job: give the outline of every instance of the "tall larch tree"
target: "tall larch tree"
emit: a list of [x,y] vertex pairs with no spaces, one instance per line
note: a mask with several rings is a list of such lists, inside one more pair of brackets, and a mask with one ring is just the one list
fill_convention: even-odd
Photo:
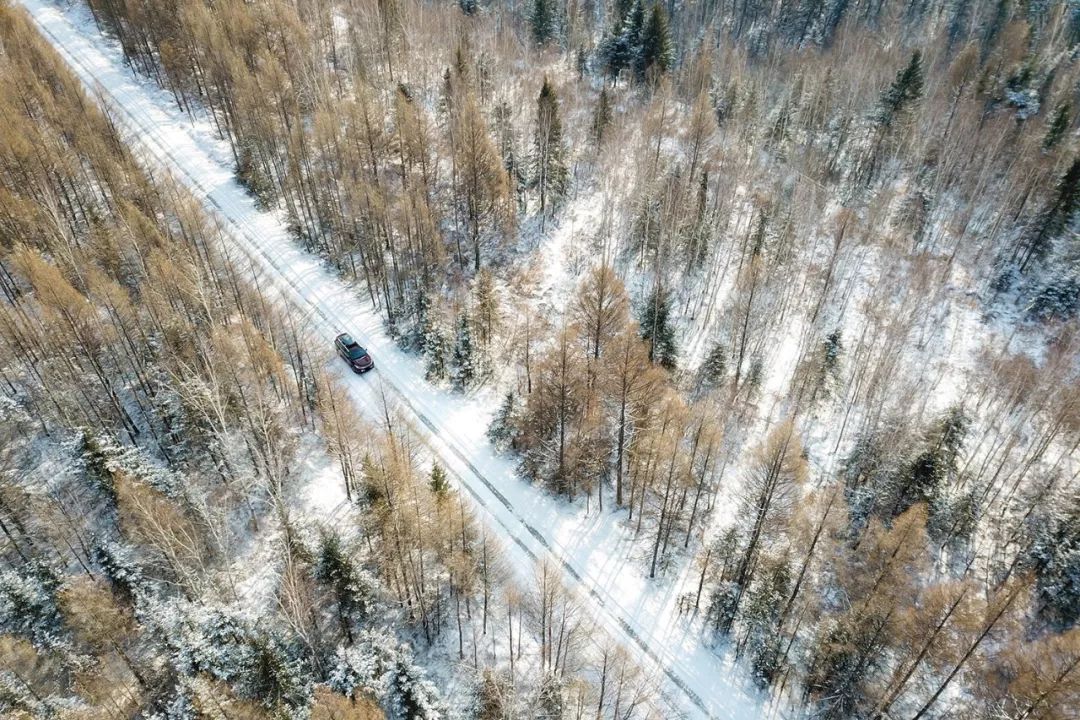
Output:
[[467,92],[454,117],[454,143],[456,154],[456,178],[458,202],[462,205],[466,232],[473,249],[474,271],[481,269],[481,240],[484,232],[501,230],[507,223],[509,191],[506,173],[475,98],[471,92]]
[[717,623],[721,629],[730,628],[752,579],[763,549],[783,526],[794,507],[797,492],[807,476],[807,464],[802,455],[802,445],[793,421],[788,420],[775,427],[757,451],[741,491],[739,517],[741,540],[738,557],[732,577],[731,595],[727,599],[723,615]]

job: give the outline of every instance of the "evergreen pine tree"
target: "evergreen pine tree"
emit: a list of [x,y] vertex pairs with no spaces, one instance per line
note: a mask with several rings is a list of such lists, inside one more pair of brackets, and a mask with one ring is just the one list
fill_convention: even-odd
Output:
[[394,673],[401,647],[387,629],[369,629],[360,631],[354,644],[347,647],[338,645],[333,667],[328,674],[327,683],[332,690],[346,696],[351,696],[355,693],[366,693],[376,698],[384,705],[390,704],[388,696],[391,683],[391,673]]
[[464,310],[459,319],[457,335],[453,352],[455,379],[460,388],[467,388],[475,380],[477,373],[475,351],[472,336],[471,322],[468,310]]
[[415,350],[424,353],[426,349],[427,332],[431,323],[431,303],[427,293],[421,289],[414,294],[412,305],[413,324],[410,332],[407,337],[409,349]]
[[238,671],[234,680],[244,696],[257,700],[280,716],[285,717],[293,716],[307,709],[310,701],[312,677],[297,649],[291,646],[275,632],[261,632],[257,629],[249,632],[248,642],[250,657],[249,664]]
[[825,373],[833,372],[837,368],[839,361],[839,357],[843,349],[841,334],[839,330],[834,330],[827,336],[823,342],[823,361],[822,366]]
[[513,716],[513,687],[509,680],[494,672],[491,668],[485,667],[478,681],[474,692],[472,712],[471,716],[476,720],[504,720]]
[[967,30],[970,24],[972,4],[971,0],[955,0],[951,13],[947,28],[947,43],[946,48],[950,53],[957,43],[966,36]]
[[542,45],[554,39],[557,31],[556,0],[533,0],[530,16],[530,27],[533,40],[537,45]]
[[852,5],[851,0],[826,0],[826,6],[824,10],[819,33],[817,33],[821,44],[827,46],[831,43],[846,16],[848,9]]
[[1076,158],[1057,184],[1053,198],[1041,212],[1034,225],[1022,241],[1017,252],[1018,268],[1021,273],[1025,272],[1032,260],[1040,259],[1048,253],[1052,242],[1063,234],[1072,219],[1080,200],[1080,158]]
[[1036,573],[1037,612],[1055,627],[1064,628],[1073,626],[1080,622],[1080,496],[1071,502],[1069,506],[1059,510],[1055,508],[1051,516],[1033,524],[1035,532],[1028,554],[1028,562]]
[[[1066,276],[1054,278],[1037,293],[1028,307],[1027,312],[1028,317],[1035,320],[1045,321],[1054,318],[1067,319],[1080,311],[1080,274],[1073,277]],[[1072,272],[1080,273],[1080,267],[1076,267]]]
[[702,387],[709,389],[719,386],[724,382],[727,369],[727,352],[722,342],[715,342],[710,349],[705,358],[700,369],[700,380]]
[[361,584],[356,567],[342,546],[340,538],[336,532],[328,531],[321,535],[318,562],[315,571],[316,579],[328,587],[332,593],[336,602],[338,619],[342,632],[350,644],[353,642],[352,622],[365,616],[367,605],[367,594]]
[[883,91],[873,118],[876,128],[873,142],[859,167],[856,175],[868,186],[876,176],[886,142],[895,126],[903,119],[914,104],[922,97],[923,87],[923,71],[920,51],[916,50],[905,67],[899,71],[890,86]]
[[951,407],[934,425],[924,438],[923,443],[924,448],[915,458],[906,472],[899,478],[892,507],[889,515],[890,519],[900,515],[918,502],[926,502],[932,513],[937,507],[944,485],[955,476],[959,469],[959,461],[970,422],[961,407]]
[[658,287],[650,295],[646,303],[642,306],[639,317],[641,337],[649,343],[649,358],[651,362],[657,363],[670,370],[675,368],[677,357],[674,332],[669,323],[669,300],[666,291]]
[[449,67],[446,67],[444,71],[438,99],[436,106],[436,117],[440,126],[449,126],[454,116],[457,106],[455,99],[455,94],[457,82]]
[[130,606],[134,606],[140,594],[148,593],[151,588],[141,569],[133,560],[129,549],[116,543],[104,542],[94,546],[91,553],[92,561],[97,564],[119,598]]
[[745,603],[740,614],[746,627],[743,651],[749,656],[755,679],[762,687],[768,686],[779,673],[782,649],[778,625],[781,610],[790,592],[791,572],[785,557],[774,560],[770,559],[762,563],[747,593]]
[[55,570],[43,561],[32,560],[18,565],[0,570],[0,633],[9,633],[26,638],[37,648],[44,649],[55,647],[63,642],[65,631],[56,596],[60,586],[60,578]]
[[550,673],[541,682],[534,705],[535,717],[539,720],[561,720],[565,717],[566,709],[566,704],[563,693],[563,682],[560,677]]
[[487,435],[492,444],[501,449],[513,446],[514,438],[516,434],[515,419],[517,399],[514,391],[510,390],[506,394],[500,407],[488,428]]
[[432,492],[438,499],[442,499],[451,490],[446,472],[438,462],[434,462],[430,472],[429,487]]
[[786,158],[786,147],[790,137],[790,126],[792,111],[789,101],[785,100],[776,115],[766,136],[765,146],[776,153],[777,157]]
[[840,356],[843,351],[843,345],[840,330],[834,330],[823,340],[819,352],[819,357],[817,371],[810,400],[811,406],[820,394],[828,399],[833,385],[838,379]]
[[427,361],[425,377],[430,381],[435,381],[445,379],[448,373],[448,365],[447,361],[450,348],[446,335],[437,324],[433,323],[425,333],[424,350]]
[[1061,140],[1068,128],[1070,121],[1070,107],[1068,102],[1062,102],[1057,107],[1049,124],[1048,130],[1044,138],[1042,146],[1044,150],[1049,150],[1056,146]]
[[493,274],[486,269],[481,269],[475,276],[473,284],[473,297],[475,313],[475,319],[474,323],[480,347],[485,353],[485,358],[490,345],[498,332],[501,313],[500,308],[499,295],[495,286]]
[[432,683],[426,679],[424,671],[412,662],[411,654],[403,648],[400,653],[390,679],[389,708],[388,718],[395,720],[441,720],[442,716],[438,692]]
[[696,269],[700,269],[704,267],[707,255],[711,224],[709,220],[708,201],[709,174],[707,170],[701,173],[699,181],[693,222],[686,234],[684,250],[687,273],[691,273]]
[[626,68],[635,67],[641,48],[641,40],[645,22],[645,10],[640,0],[634,0],[633,5],[620,17],[619,24],[601,46],[601,55],[607,70],[613,81],[617,81],[619,73]]
[[270,178],[268,178],[262,167],[256,160],[257,155],[251,142],[241,142],[238,147],[237,156],[236,176],[237,180],[251,195],[260,209],[265,209],[273,206],[274,186]]
[[887,129],[892,127],[902,114],[921,98],[923,90],[923,75],[920,51],[916,50],[912,55],[907,65],[899,72],[891,85],[882,94],[875,120],[883,128]]
[[760,389],[763,377],[763,361],[760,356],[756,355],[752,357],[746,377],[746,384],[751,390],[756,391]]
[[392,635],[385,630],[365,630],[358,634],[357,642],[352,646],[338,648],[336,662],[328,677],[328,685],[335,691],[347,696],[357,693],[364,693],[378,699],[385,711],[387,720],[439,720],[446,717],[437,690],[426,678],[423,669],[415,664],[412,652],[408,645],[396,643]]
[[610,97],[605,86],[601,91],[593,116],[592,122],[590,127],[591,133],[595,146],[598,148],[602,145],[605,132],[611,123],[612,117],[612,113],[610,103]]
[[459,6],[464,14],[470,16],[475,14],[478,9],[478,0],[459,0]]
[[80,439],[82,461],[85,477],[92,487],[104,496],[112,508],[116,508],[116,491],[112,472],[107,467],[108,456],[105,445],[101,439],[87,430],[83,430]]
[[660,74],[668,73],[674,62],[674,51],[669,22],[666,12],[660,2],[655,2],[650,10],[642,31],[640,48],[637,53],[637,71],[640,78],[644,78],[650,71]]
[[998,37],[1009,21],[1012,9],[1010,0],[997,0],[994,11],[986,23],[980,41],[980,62],[984,61],[994,49]]
[[543,215],[550,204],[559,199],[565,194],[567,187],[568,175],[565,163],[565,150],[563,146],[562,125],[557,96],[546,75],[542,87],[537,99],[537,120],[533,162],[534,168],[533,181],[539,192],[540,210]]
[[614,0],[614,8],[613,6],[614,16],[617,24],[621,23],[640,1],[638,0]]

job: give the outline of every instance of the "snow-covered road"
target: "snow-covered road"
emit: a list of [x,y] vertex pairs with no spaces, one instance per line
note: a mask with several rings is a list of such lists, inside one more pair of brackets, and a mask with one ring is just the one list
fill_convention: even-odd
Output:
[[[633,544],[616,515],[588,513],[562,503],[518,478],[511,460],[496,453],[484,436],[491,410],[483,403],[427,384],[421,362],[399,351],[385,334],[379,317],[321,262],[294,243],[278,214],[260,211],[234,179],[229,151],[206,122],[194,122],[178,110],[170,95],[129,71],[117,44],[99,32],[83,5],[58,5],[46,0],[20,0],[47,38],[125,134],[134,152],[152,173],[168,172],[202,202],[224,227],[226,250],[234,257],[242,253],[264,290],[271,288],[302,315],[313,340],[324,344],[328,361],[347,385],[359,409],[377,415],[383,392],[415,418],[428,443],[460,485],[477,502],[480,517],[506,539],[506,553],[521,580],[531,579],[536,563],[545,560],[563,570],[565,584],[580,591],[598,628],[632,653],[644,667],[662,672],[665,697],[675,716],[746,719],[765,716],[765,703],[745,674],[701,644],[699,631],[678,617],[677,596],[695,583],[689,568],[657,585],[645,580]],[[333,359],[331,340],[340,331],[350,331],[371,349],[378,372],[357,378]]]

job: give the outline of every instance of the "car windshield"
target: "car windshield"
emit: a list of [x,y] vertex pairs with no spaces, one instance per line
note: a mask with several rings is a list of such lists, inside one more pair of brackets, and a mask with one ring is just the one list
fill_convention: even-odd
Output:
[[356,344],[354,344],[346,349],[350,358],[351,359],[359,359],[366,354],[366,350],[362,347]]

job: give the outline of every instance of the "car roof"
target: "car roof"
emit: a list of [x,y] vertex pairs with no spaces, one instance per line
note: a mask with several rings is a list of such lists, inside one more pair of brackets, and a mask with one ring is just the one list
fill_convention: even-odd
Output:
[[338,341],[347,346],[357,345],[356,341],[347,333],[341,333],[337,338]]

